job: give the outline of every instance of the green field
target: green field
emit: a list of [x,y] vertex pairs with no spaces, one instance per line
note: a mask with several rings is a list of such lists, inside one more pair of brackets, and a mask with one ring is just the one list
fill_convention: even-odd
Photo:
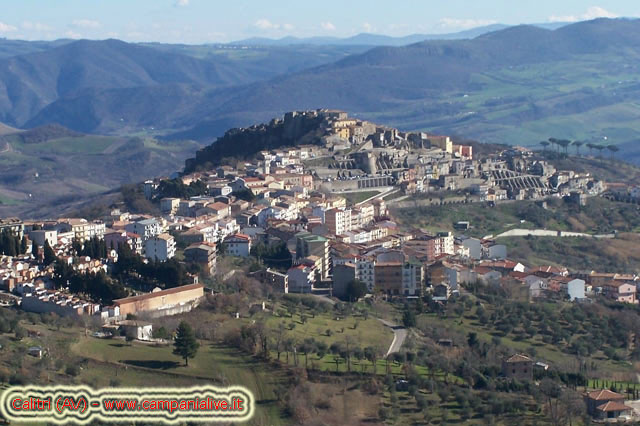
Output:
[[471,230],[464,232],[471,236],[482,237],[488,235],[497,235],[512,229],[544,229],[558,231],[567,231],[594,234],[605,234],[615,232],[631,232],[640,225],[640,210],[633,204],[612,201],[599,197],[590,197],[585,207],[580,207],[566,203],[558,199],[547,200],[547,209],[532,201],[512,202],[502,203],[492,207],[482,203],[459,204],[397,209],[391,211],[401,224],[408,226],[416,226],[435,231],[454,230],[454,224],[459,221],[470,221]]
[[[176,377],[179,382],[192,384],[194,379],[216,384],[220,386],[237,385],[245,386],[253,392],[258,403],[256,417],[251,421],[255,424],[280,424],[284,423],[274,402],[277,398],[276,391],[277,386],[283,383],[283,372],[275,371],[266,364],[230,348],[203,342],[195,358],[189,361],[189,366],[185,366],[182,360],[172,354],[172,346],[157,346],[134,343],[130,345],[119,339],[107,339],[81,338],[71,349],[78,355],[91,359],[102,365],[84,373],[87,379],[98,382],[98,386],[107,386],[106,380],[117,377],[121,386],[150,385],[176,385]],[[117,369],[119,375],[113,376]]]

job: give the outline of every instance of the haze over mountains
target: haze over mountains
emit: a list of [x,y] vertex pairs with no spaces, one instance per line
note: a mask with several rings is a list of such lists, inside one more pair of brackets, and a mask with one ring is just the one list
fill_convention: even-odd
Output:
[[[7,127],[29,129],[56,123],[81,134],[111,134],[111,140],[86,136],[59,138],[45,126],[46,139],[37,144],[24,144],[19,137],[0,136],[0,165],[5,166],[0,183],[28,191],[37,190],[33,177],[43,163],[56,183],[47,189],[54,192],[66,173],[90,169],[96,161],[114,171],[110,186],[132,179],[179,170],[185,158],[192,156],[198,145],[186,142],[210,143],[228,129],[267,121],[293,109],[342,108],[355,116],[407,130],[421,129],[488,142],[528,145],[553,137],[619,145],[623,157],[636,162],[640,157],[640,76],[640,20],[601,19],[564,26],[554,30],[531,26],[510,27],[468,39],[424,41],[400,47],[390,46],[289,44],[284,46],[131,44],[116,40],[35,42],[0,40],[0,134],[16,132]],[[104,181],[77,181],[71,192],[105,190]],[[134,176],[120,169],[135,163],[135,158],[143,158]],[[18,199],[18,194],[0,191],[0,199]],[[116,153],[127,161],[110,161]],[[163,145],[149,137],[167,139]]]
[[[519,26],[491,32],[472,39],[427,41],[400,47],[306,46],[246,47],[228,46],[133,45],[115,40],[71,42],[42,51],[0,59],[0,122],[16,127],[33,127],[54,122],[85,133],[124,133],[153,127],[175,137],[210,141],[230,127],[262,122],[289,110],[325,107],[346,109],[355,114],[406,129],[430,129],[494,142],[535,143],[552,130],[560,137],[581,138],[617,137],[617,142],[627,143],[637,139],[640,133],[635,120],[638,112],[632,99],[637,88],[637,60],[640,53],[640,21],[601,19],[564,26],[553,31],[533,26]],[[615,134],[606,135],[612,114],[617,122]]]
[[[366,33],[361,33],[354,36],[342,38],[336,37],[316,37],[300,38],[288,36],[279,39],[263,38],[260,37],[241,40],[230,43],[232,45],[284,46],[297,45],[355,45],[378,46],[403,46],[429,40],[454,40],[474,38],[487,33],[502,30],[510,27],[509,25],[501,24],[492,24],[458,32],[438,34],[414,34],[406,36],[395,37],[385,35]],[[531,24],[534,26],[553,30],[568,24],[564,22],[553,22],[555,23]]]

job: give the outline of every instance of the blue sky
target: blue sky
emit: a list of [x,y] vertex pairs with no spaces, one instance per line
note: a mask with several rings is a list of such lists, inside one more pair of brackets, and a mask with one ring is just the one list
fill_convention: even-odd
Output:
[[398,36],[419,33],[441,33],[454,32],[493,23],[517,24],[562,21],[577,21],[602,17],[640,17],[640,3],[636,0],[609,0],[599,3],[580,0],[539,0],[535,2],[507,0],[322,0],[235,0],[231,1],[211,0],[0,0],[0,37],[31,40],[65,38],[117,38],[129,41],[155,41],[181,43],[226,42],[254,36],[278,38],[289,35],[301,37],[316,36],[331,36],[344,37],[363,32],[370,32]]

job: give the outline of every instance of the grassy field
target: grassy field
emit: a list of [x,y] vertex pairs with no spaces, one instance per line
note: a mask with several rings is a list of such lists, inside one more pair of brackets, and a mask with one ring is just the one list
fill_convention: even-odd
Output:
[[542,229],[577,232],[593,234],[610,233],[614,231],[625,232],[634,231],[640,224],[640,209],[637,205],[613,201],[600,197],[588,198],[587,206],[581,207],[566,203],[558,199],[549,200],[547,209],[532,201],[512,202],[498,204],[494,207],[479,203],[421,207],[393,210],[394,217],[402,224],[408,226],[416,226],[435,231],[448,230],[453,231],[455,222],[469,220],[471,228],[464,233],[472,236],[481,237],[488,235],[497,235],[511,229]]
[[[372,317],[365,319],[359,316],[351,316],[340,320],[334,313],[316,315],[314,319],[307,312],[305,324],[301,321],[299,313],[292,317],[286,316],[270,316],[266,318],[265,324],[271,329],[275,329],[282,323],[287,329],[287,335],[298,341],[302,341],[308,337],[329,344],[349,340],[352,345],[381,347],[386,350],[390,345],[393,339],[393,333],[391,329],[385,326],[378,320]],[[290,324],[295,326],[292,331],[288,329]],[[331,332],[327,336],[327,330]]]
[[[75,354],[94,360],[99,367],[85,373],[88,379],[99,381],[98,385],[104,385],[107,376],[111,379],[117,377],[121,386],[150,385],[173,385],[178,381],[186,384],[201,380],[223,386],[232,385],[243,385],[252,391],[258,403],[256,417],[252,422],[256,424],[280,424],[284,423],[275,404],[277,386],[282,383],[283,373],[269,368],[268,365],[242,354],[236,350],[227,347],[203,343],[195,358],[189,361],[189,366],[185,366],[180,358],[172,354],[172,346],[156,346],[137,343],[130,345],[119,339],[99,339],[82,337],[72,348]],[[110,372],[105,377],[104,372]],[[117,370],[118,376],[113,375]]]
[[573,270],[583,270],[588,271],[640,273],[640,234],[620,234],[614,239],[570,238],[531,237],[512,237],[501,239],[500,242],[507,245],[509,258],[518,261],[531,265],[550,265],[565,266]]

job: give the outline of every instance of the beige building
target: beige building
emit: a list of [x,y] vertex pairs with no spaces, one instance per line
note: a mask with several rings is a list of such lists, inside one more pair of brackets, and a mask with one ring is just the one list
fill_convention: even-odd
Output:
[[114,301],[115,306],[119,307],[119,312],[121,316],[125,316],[129,314],[137,314],[154,311],[158,314],[171,314],[190,311],[193,306],[195,306],[204,295],[204,287],[199,284],[193,284],[165,290],[154,291],[147,294],[120,299]]

